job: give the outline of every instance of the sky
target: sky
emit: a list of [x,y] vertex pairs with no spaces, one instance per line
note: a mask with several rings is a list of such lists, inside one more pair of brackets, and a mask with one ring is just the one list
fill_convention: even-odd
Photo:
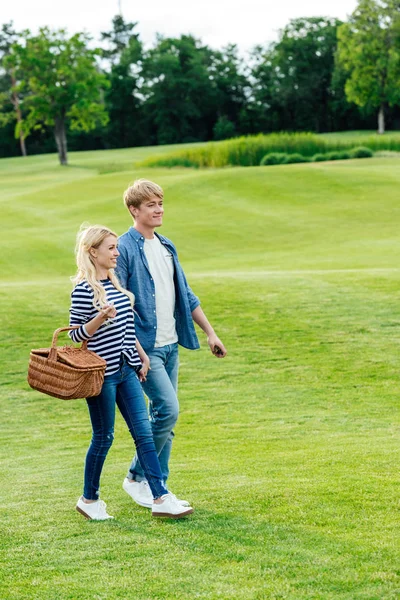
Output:
[[13,20],[16,30],[28,28],[34,32],[41,26],[47,25],[53,28],[66,27],[70,33],[86,30],[98,39],[99,32],[109,30],[112,17],[119,12],[119,4],[125,19],[138,23],[137,31],[147,47],[155,43],[156,33],[171,37],[189,33],[202,40],[202,42],[214,48],[220,48],[230,43],[235,43],[243,53],[259,44],[263,45],[277,39],[279,29],[284,27],[290,19],[301,17],[328,16],[343,19],[353,11],[357,4],[357,0],[202,0],[195,2],[188,0],[71,0],[64,1],[49,0],[1,0],[0,5],[0,25]]

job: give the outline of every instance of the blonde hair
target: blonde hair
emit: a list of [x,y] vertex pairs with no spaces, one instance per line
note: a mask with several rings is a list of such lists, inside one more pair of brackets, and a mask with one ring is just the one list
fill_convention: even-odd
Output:
[[[92,289],[94,293],[93,304],[96,309],[101,308],[107,304],[107,299],[105,290],[97,278],[96,269],[93,259],[90,253],[91,248],[97,249],[102,243],[106,237],[111,236],[118,238],[117,234],[108,228],[100,225],[91,225],[83,224],[80,229],[77,235],[75,253],[78,270],[75,276],[71,277],[71,281],[76,285],[85,280]],[[132,305],[134,304],[134,295],[130,292],[122,287],[113,269],[108,269],[107,277],[118,291],[128,296]]]
[[125,191],[123,195],[123,199],[125,206],[129,209],[131,206],[137,208],[145,201],[155,197],[163,200],[164,193],[162,188],[157,184],[145,179],[138,179],[129,187]]

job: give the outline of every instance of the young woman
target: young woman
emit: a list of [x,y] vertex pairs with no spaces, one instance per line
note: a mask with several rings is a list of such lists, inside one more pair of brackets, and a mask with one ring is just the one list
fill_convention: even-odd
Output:
[[76,257],[78,271],[73,279],[75,286],[71,296],[70,325],[80,327],[70,332],[70,336],[75,343],[88,340],[88,348],[106,360],[107,364],[103,386],[99,396],[86,398],[93,431],[91,443],[86,456],[83,494],[78,500],[76,509],[88,519],[101,520],[113,518],[106,512],[106,505],[99,497],[100,477],[103,465],[114,438],[115,405],[117,405],[135,442],[137,453],[153,496],[152,515],[179,518],[194,512],[190,506],[186,506],[165,488],[153,439],[144,397],[139,380],[144,382],[149,366],[149,360],[137,339],[135,333],[133,305],[134,299],[131,293],[122,288],[113,270],[119,255],[116,234],[107,228],[100,226],[90,226],[80,231],[77,238]]

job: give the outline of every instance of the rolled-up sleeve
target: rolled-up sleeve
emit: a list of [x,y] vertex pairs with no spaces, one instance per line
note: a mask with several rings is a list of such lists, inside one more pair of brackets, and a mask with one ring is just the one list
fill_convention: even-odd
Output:
[[200,300],[194,293],[190,287],[188,283],[185,275],[182,269],[182,272],[186,288],[186,291],[191,312],[200,305]]
[[82,342],[91,338],[84,325],[93,318],[93,295],[85,288],[81,286],[76,286],[71,295],[70,322],[70,326],[78,326],[78,329],[75,329],[69,332],[69,335],[72,340],[77,343]]

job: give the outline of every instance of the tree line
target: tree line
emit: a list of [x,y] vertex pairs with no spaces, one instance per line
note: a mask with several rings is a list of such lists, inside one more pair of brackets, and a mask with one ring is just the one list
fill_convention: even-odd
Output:
[[359,0],[357,7],[347,22],[321,17],[293,19],[280,32],[278,40],[265,46],[257,46],[244,58],[235,44],[214,50],[189,34],[171,38],[158,36],[152,48],[145,49],[138,33],[138,24],[126,21],[121,15],[115,16],[109,31],[102,32],[96,48],[88,33],[78,33],[71,36],[64,30],[53,30],[44,26],[36,35],[27,30],[18,33],[10,22],[0,29],[0,156],[53,152],[56,146],[61,164],[67,164],[67,148],[74,150],[100,149],[226,139],[238,135],[284,131],[303,131],[324,132],[377,127],[381,133],[387,127],[400,129],[400,0]]

